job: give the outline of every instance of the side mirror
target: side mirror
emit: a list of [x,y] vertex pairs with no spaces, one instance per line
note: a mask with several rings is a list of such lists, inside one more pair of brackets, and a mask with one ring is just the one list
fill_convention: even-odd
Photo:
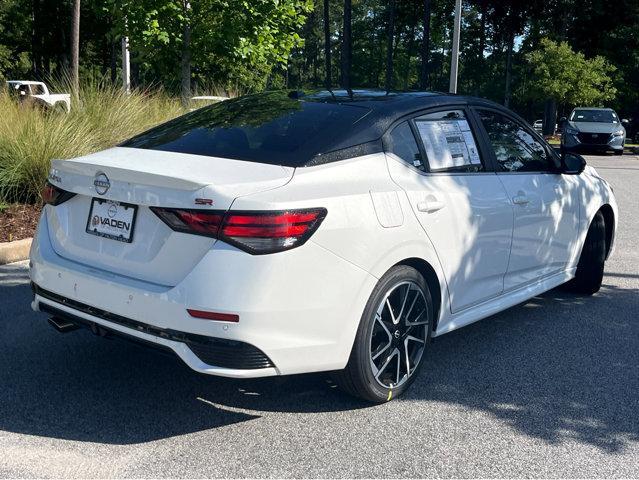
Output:
[[562,124],[566,122],[567,120],[568,119],[564,116],[559,119],[559,123]]
[[627,119],[622,119],[621,122],[621,124],[625,126],[629,124],[629,120]]
[[580,155],[574,153],[562,152],[561,157],[562,173],[567,174],[577,175],[583,172],[586,166],[586,160]]

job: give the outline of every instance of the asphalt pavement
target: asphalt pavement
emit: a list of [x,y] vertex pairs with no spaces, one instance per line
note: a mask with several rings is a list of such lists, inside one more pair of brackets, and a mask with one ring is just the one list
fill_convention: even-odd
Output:
[[0,267],[0,477],[474,477],[639,477],[639,156],[619,157],[590,157],[586,158],[613,185],[621,208],[615,256],[607,263],[603,289],[594,297],[582,297],[554,290],[514,308],[434,340],[427,354],[426,367],[407,395],[388,404],[370,407],[341,393],[321,374],[251,381],[235,381],[197,375],[174,358],[131,344],[96,337],[84,330],[62,335],[47,325],[45,315],[31,312],[26,262]]

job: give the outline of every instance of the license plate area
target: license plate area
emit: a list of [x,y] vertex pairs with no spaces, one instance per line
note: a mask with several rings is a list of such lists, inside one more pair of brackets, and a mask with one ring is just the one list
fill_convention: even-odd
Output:
[[131,243],[133,239],[133,234],[137,212],[137,206],[135,205],[98,198],[93,198],[92,200],[86,227],[86,232],[90,234],[126,243]]

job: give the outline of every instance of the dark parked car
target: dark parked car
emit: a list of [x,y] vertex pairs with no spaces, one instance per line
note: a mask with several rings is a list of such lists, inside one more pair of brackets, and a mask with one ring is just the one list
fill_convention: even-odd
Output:
[[626,131],[615,111],[609,108],[574,108],[568,119],[562,118],[561,122],[563,129],[561,143],[562,149],[566,151],[593,152],[602,152],[611,151],[619,154],[623,153],[626,135]]

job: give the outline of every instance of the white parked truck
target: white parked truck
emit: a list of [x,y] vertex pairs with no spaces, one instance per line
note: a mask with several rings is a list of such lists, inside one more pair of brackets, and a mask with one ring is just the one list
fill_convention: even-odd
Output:
[[39,106],[49,109],[57,110],[69,113],[71,107],[70,94],[51,94],[46,84],[42,82],[33,81],[11,80],[6,82],[9,90],[10,94],[14,95],[24,102],[31,102]]

